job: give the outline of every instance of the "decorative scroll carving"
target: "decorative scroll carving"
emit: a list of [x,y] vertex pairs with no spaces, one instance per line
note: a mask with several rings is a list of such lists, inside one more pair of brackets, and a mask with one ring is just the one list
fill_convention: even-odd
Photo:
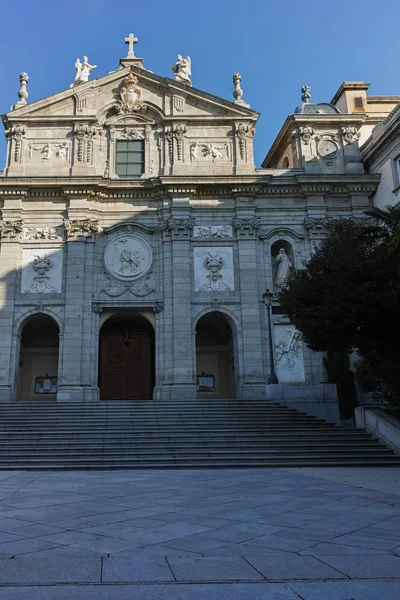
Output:
[[14,152],[13,154],[14,162],[20,162],[21,156],[22,140],[25,135],[26,131],[25,125],[13,125],[10,129],[5,131],[7,139],[12,139],[14,143]]
[[308,238],[318,238],[316,239],[322,238],[326,235],[327,219],[323,217],[306,217],[304,220],[304,226],[307,232]]
[[62,240],[55,227],[42,227],[40,228],[28,228],[24,229],[24,240]]
[[101,314],[103,310],[99,302],[93,302],[92,305],[92,311],[97,314]]
[[175,126],[174,125],[173,132],[176,142],[177,150],[177,160],[182,160],[182,159],[183,151],[182,153],[183,145],[183,140],[185,136],[187,130],[185,125],[183,124],[179,124]]
[[5,240],[14,240],[18,238],[22,230],[23,222],[22,220],[17,220],[15,221],[0,221],[0,239]]
[[145,137],[144,131],[139,131],[138,129],[134,128],[129,128],[125,127],[120,133],[120,136],[130,140],[143,140]]
[[173,234],[174,237],[186,237],[190,235],[195,223],[195,220],[190,218],[191,219],[173,219],[161,220],[159,224],[160,231],[164,231],[167,236],[171,236]]
[[121,296],[128,291],[133,295],[137,297],[144,297],[155,291],[155,286],[152,280],[152,272],[149,272],[144,278],[139,281],[117,281],[107,275],[108,285],[100,290],[111,297],[117,297]]
[[93,147],[93,143],[92,138],[96,135],[96,131],[95,127],[85,124],[81,124],[75,125],[75,136],[77,140],[77,158],[78,162],[86,162],[90,163],[92,160]]
[[304,126],[306,127],[301,127],[299,128],[299,132],[302,142],[306,145],[310,144],[311,139],[314,134],[314,129],[310,126]]
[[232,227],[223,225],[219,226],[194,226],[194,238],[212,239],[216,239],[227,238],[232,237]]
[[361,134],[359,133],[355,127],[350,126],[346,126],[341,128],[342,137],[347,144],[351,144],[354,142],[359,140]]
[[153,311],[156,315],[157,314],[161,313],[164,309],[164,303],[160,301],[157,301],[153,307]]
[[173,128],[170,126],[166,126],[168,127],[165,127],[163,135],[167,142],[168,147],[168,151],[170,164],[173,164],[173,145],[174,137]]
[[120,93],[120,102],[115,105],[115,111],[118,113],[122,113],[129,114],[145,108],[141,101],[142,95],[142,90],[138,86],[138,78],[132,72],[126,77],[125,77],[121,84]]
[[69,220],[65,219],[64,224],[66,232],[66,236],[68,240],[80,238],[90,238],[97,233],[99,229],[98,220],[89,219],[77,220]]
[[255,128],[251,126],[243,124],[244,123],[240,123],[236,125],[235,134],[238,140],[240,158],[243,160],[246,158],[246,137],[253,137],[255,133]]
[[238,234],[243,235],[247,234],[248,235],[255,235],[258,228],[260,226],[261,220],[260,218],[245,218],[247,219],[234,218],[232,223]]

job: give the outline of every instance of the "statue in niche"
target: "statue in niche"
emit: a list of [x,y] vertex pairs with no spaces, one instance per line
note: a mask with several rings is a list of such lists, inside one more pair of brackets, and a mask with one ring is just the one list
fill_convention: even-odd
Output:
[[280,248],[275,260],[279,263],[277,275],[275,281],[275,287],[277,291],[279,291],[285,288],[287,279],[290,274],[290,270],[292,265],[286,252],[285,248]]
[[185,59],[179,54],[177,57],[177,62],[172,66],[172,70],[175,74],[175,80],[190,86],[193,86],[189,76],[191,75],[191,59],[188,55]]
[[95,65],[90,65],[88,62],[88,57],[84,55],[82,64],[78,57],[75,64],[76,74],[74,82],[70,87],[73,87],[81,83],[87,82],[89,78],[91,71],[98,67]]

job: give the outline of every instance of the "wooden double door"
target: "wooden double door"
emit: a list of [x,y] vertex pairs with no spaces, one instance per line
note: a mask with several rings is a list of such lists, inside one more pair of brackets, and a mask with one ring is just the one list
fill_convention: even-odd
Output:
[[102,400],[144,400],[152,398],[154,383],[154,336],[151,326],[134,320],[126,320],[115,323],[105,324],[100,333],[99,385],[100,389],[100,396]]

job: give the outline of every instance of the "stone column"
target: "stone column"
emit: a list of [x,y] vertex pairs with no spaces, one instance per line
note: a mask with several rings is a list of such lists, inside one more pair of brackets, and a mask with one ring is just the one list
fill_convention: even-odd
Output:
[[62,356],[62,368],[59,389],[57,397],[59,401],[80,401],[96,399],[95,390],[92,389],[90,374],[91,342],[92,300],[91,296],[93,271],[94,236],[98,229],[98,224],[96,220],[85,218],[76,219],[71,218],[77,214],[80,208],[71,201],[68,213],[69,219],[65,221],[67,240],[67,256],[65,282],[65,308],[63,345],[60,349]]
[[243,347],[242,389],[242,399],[250,399],[265,398],[265,380],[263,372],[262,336],[261,327],[259,277],[257,266],[257,230],[261,219],[255,218],[254,209],[248,210],[237,210],[238,217],[233,220],[233,225],[237,233],[237,242],[240,288]]
[[22,231],[22,220],[17,218],[21,213],[12,209],[18,205],[20,210],[21,200],[5,200],[2,212],[3,220],[0,220],[0,402],[10,402],[14,397],[14,383],[13,379],[15,368],[11,363],[13,335],[14,313],[14,304],[19,280],[18,255],[20,235]]
[[170,257],[168,257],[167,245],[163,244],[166,252],[164,261],[170,261],[171,268],[165,268],[165,278],[169,280],[164,290],[164,332],[166,361],[165,366],[165,387],[170,389],[170,398],[196,398],[196,388],[192,354],[193,350],[191,326],[191,284],[192,278],[191,237],[194,221],[190,216],[189,197],[174,197],[172,201],[171,218],[162,221],[161,226],[164,232],[164,238],[170,240]]

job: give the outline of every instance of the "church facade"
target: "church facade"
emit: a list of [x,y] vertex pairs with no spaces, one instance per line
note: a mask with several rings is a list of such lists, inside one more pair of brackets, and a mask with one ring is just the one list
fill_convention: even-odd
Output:
[[[6,168],[0,178],[1,219],[0,224],[0,401],[45,399],[63,401],[208,398],[217,397],[252,399],[271,397],[271,386],[267,386],[272,358],[280,385],[277,398],[284,388],[302,390],[324,401],[326,376],[321,355],[309,351],[280,310],[277,293],[291,269],[300,268],[324,234],[327,218],[338,216],[361,218],[377,188],[380,176],[365,173],[359,149],[359,136],[367,116],[361,113],[342,113],[332,104],[310,104],[308,88],[303,88],[303,103],[289,116],[260,169],[254,166],[253,141],[258,114],[243,101],[239,74],[234,75],[234,101],[227,101],[191,87],[190,61],[179,56],[171,78],[160,77],[145,69],[133,50],[133,39],[130,35],[128,56],[120,61],[120,67],[102,78],[89,80],[89,60],[77,63],[77,79],[69,89],[31,104],[27,104],[27,74],[22,74],[19,101],[3,118],[7,140]],[[262,298],[266,288],[272,291],[272,357],[269,350],[268,314]]]

